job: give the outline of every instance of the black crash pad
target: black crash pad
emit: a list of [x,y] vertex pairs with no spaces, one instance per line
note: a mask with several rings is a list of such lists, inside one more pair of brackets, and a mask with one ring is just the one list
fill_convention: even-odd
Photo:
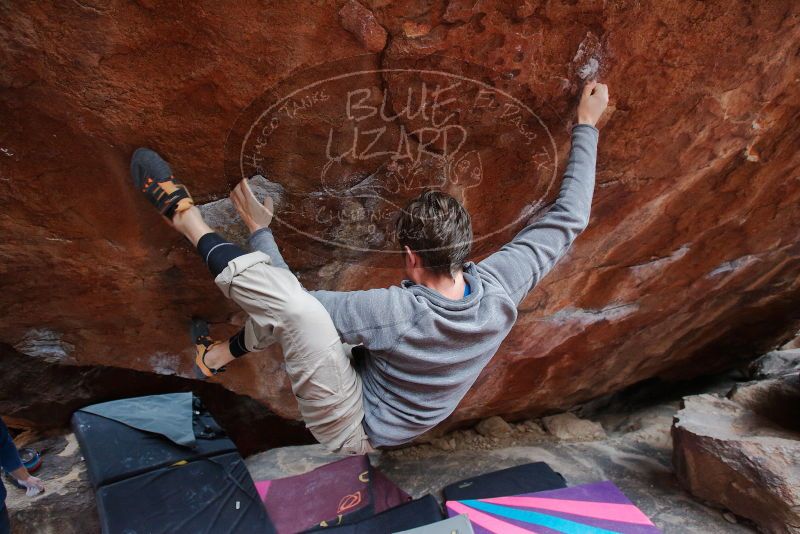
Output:
[[263,534],[275,532],[268,521],[266,512],[244,463],[238,453],[229,453],[212,458],[201,458],[182,465],[162,468],[111,484],[100,487],[96,493],[101,525],[104,533],[113,534],[233,533],[240,534],[258,533]]
[[567,487],[564,477],[560,474],[554,471],[545,462],[535,462],[484,474],[457,482],[446,486],[443,491],[445,501],[481,499],[509,496],[558,489]]
[[442,520],[444,516],[439,504],[433,496],[427,495],[419,499],[395,507],[369,518],[353,524],[314,530],[312,532],[322,532],[340,534],[389,534],[431,524]]
[[161,434],[144,431],[113,419],[80,410],[73,414],[72,425],[87,465],[90,480],[94,488],[179,462],[236,451],[236,445],[225,436],[224,432],[198,400],[194,399],[193,405],[185,416],[192,419],[195,438],[195,447],[178,445]]

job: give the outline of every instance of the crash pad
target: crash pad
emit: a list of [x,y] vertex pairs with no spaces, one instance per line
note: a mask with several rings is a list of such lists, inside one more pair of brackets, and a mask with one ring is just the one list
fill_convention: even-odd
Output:
[[368,456],[362,455],[345,458],[325,465],[303,474],[279,479],[258,481],[256,487],[263,501],[271,521],[279,533],[295,532],[320,526],[324,527],[356,522],[408,501],[410,497],[370,465]]
[[564,477],[553,470],[544,462],[534,462],[483,474],[447,485],[443,490],[444,501],[489,498],[565,488],[566,484]]
[[[73,413],[72,426],[85,459],[90,480],[94,488],[176,463],[236,451],[236,445],[227,437],[211,415],[197,399],[193,400],[189,394],[189,405],[185,403],[185,397],[181,397],[174,405],[167,402],[157,403],[175,416],[179,413],[182,427],[186,420],[192,429],[194,447],[187,447],[176,443],[162,434],[142,430],[139,425],[131,426],[115,417],[110,418],[96,413],[110,413],[104,410],[83,409]],[[167,399],[176,399],[171,395],[166,395]],[[140,415],[138,422],[144,420]]]
[[431,524],[400,532],[394,534],[475,534],[467,515],[462,514]]
[[612,482],[607,481],[555,490],[511,496],[446,502],[447,515],[467,514],[476,534],[521,534],[525,532],[561,532],[567,534],[653,534],[661,532]]
[[184,532],[199,534],[233,533],[240,534],[267,534],[273,532],[263,506],[244,463],[238,453],[230,453],[211,458],[204,458],[155,470],[99,488],[96,493],[101,526],[105,534],[170,534]]
[[80,410],[111,419],[143,431],[160,434],[179,445],[190,447],[195,446],[195,437],[192,425],[192,408],[193,396],[191,392],[145,396],[116,400],[88,406]]
[[331,528],[319,529],[319,531],[334,534],[390,534],[431,524],[442,520],[444,516],[438,502],[433,496],[427,495],[423,497],[390,509],[367,519],[351,524]]

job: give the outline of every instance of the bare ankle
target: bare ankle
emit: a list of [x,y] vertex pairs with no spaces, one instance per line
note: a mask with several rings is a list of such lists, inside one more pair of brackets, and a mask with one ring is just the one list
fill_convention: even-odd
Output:
[[178,212],[174,213],[172,220],[172,222],[176,229],[183,231],[187,226],[191,225],[192,219],[200,215],[199,209],[195,206],[193,206],[188,209]]
[[203,219],[202,214],[197,206],[193,206],[185,210],[174,214],[172,221],[175,228],[196,246],[200,238],[207,233],[213,233],[213,229],[208,226]]
[[206,354],[203,362],[210,368],[214,369],[218,369],[230,363],[234,358],[230,352],[228,342],[221,342],[212,346]]

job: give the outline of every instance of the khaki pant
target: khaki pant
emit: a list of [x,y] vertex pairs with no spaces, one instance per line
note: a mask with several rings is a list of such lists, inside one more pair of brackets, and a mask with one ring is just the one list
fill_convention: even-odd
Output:
[[245,345],[248,350],[260,351],[276,341],[282,346],[285,363],[285,367],[306,426],[320,443],[334,453],[362,454],[373,451],[363,427],[362,383],[351,362],[328,313],[316,299],[304,290],[291,271],[273,266],[269,257],[261,252],[253,252],[232,260],[214,281],[224,294],[238,304],[249,315],[245,328]]

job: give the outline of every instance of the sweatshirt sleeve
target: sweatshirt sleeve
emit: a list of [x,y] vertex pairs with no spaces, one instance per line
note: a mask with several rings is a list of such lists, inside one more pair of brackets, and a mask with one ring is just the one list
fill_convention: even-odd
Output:
[[413,303],[407,301],[414,297],[399,287],[394,287],[345,292],[317,290],[310,292],[328,311],[343,342],[354,345],[363,344],[367,349],[375,351],[387,351],[393,348],[400,335],[413,325],[415,320]]
[[588,125],[576,125],[572,132],[572,145],[569,159],[557,199],[547,212],[520,231],[511,242],[481,262],[478,267],[498,281],[518,306],[526,295],[552,268],[588,224],[594,188],[597,147],[599,132],[595,127]]
[[251,234],[248,240],[249,245],[251,250],[256,251],[260,251],[270,256],[273,266],[289,270],[290,269],[281,254],[270,227],[262,228]]
[[0,419],[0,464],[5,472],[9,472],[13,471],[21,467],[22,465],[17,449],[5,424]]

